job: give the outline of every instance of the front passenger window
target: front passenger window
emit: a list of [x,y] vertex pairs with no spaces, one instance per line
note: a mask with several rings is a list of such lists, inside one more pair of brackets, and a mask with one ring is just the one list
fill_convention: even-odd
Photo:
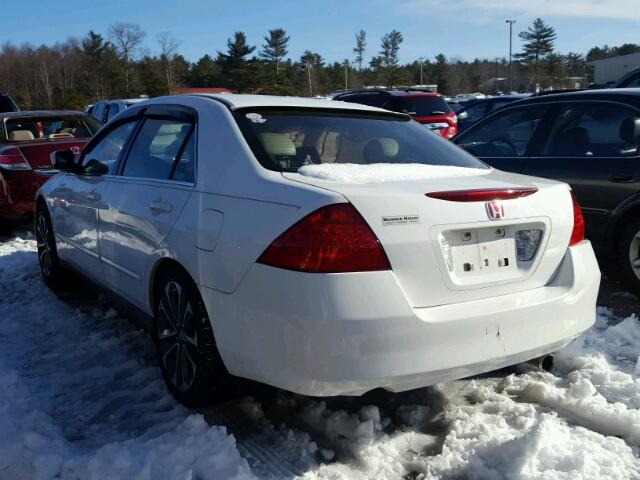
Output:
[[480,157],[523,157],[540,121],[548,109],[548,105],[531,105],[503,111],[474,126],[461,135],[458,145],[474,155]]
[[84,166],[91,160],[96,160],[100,162],[108,168],[107,174],[114,174],[119,156],[136,122],[131,121],[118,126],[107,134],[88,152],[84,154]]

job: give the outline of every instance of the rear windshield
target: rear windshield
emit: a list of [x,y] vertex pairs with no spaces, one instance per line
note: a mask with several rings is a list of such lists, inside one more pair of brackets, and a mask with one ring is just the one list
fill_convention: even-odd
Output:
[[250,147],[261,164],[270,170],[294,172],[304,165],[331,163],[342,164],[414,164],[443,165],[476,168],[487,168],[483,163],[452,144],[444,140],[420,124],[407,118],[393,115],[353,113],[347,111],[291,110],[279,111],[264,109],[238,110],[234,115]]
[[100,123],[92,117],[88,115],[48,115],[46,116],[38,116],[28,117],[24,116],[7,118],[4,121],[5,138],[10,142],[15,141],[23,141],[47,139],[68,138],[91,138],[100,127]]
[[442,96],[394,96],[388,105],[382,107],[387,109],[402,112],[414,116],[422,116],[443,115],[451,112],[450,108]]

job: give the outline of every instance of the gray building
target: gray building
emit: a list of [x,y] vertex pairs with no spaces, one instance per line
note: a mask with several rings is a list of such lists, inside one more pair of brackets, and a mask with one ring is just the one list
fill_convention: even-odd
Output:
[[640,52],[631,54],[619,56],[588,62],[588,64],[594,67],[594,82],[597,84],[606,84],[609,82],[615,82],[621,79],[625,74],[634,69],[640,67]]

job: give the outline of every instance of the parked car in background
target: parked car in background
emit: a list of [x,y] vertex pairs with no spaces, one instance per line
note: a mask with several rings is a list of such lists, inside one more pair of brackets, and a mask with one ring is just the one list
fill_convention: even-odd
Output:
[[359,395],[376,388],[402,391],[513,365],[558,350],[593,324],[600,274],[590,242],[584,240],[582,214],[567,184],[496,171],[402,114],[353,103],[269,96],[225,94],[160,97],[130,108],[100,130],[75,163],[69,152],[56,153],[56,166],[66,171],[45,184],[37,195],[36,234],[41,270],[47,285],[63,287],[60,267],[69,265],[130,303],[152,320],[160,365],[170,392],[185,405],[197,405],[221,399],[228,390],[229,373],[307,395]]
[[141,97],[139,98],[104,100],[100,100],[89,106],[85,111],[93,116],[101,122],[106,123],[119,113],[132,106],[143,101],[148,100],[148,97]]
[[332,99],[352,103],[357,103],[381,108],[410,115],[413,119],[440,134],[443,138],[450,139],[456,134],[458,130],[456,114],[451,109],[441,94],[419,90],[366,90],[354,91],[337,95]]
[[586,220],[586,235],[603,255],[616,257],[630,287],[640,292],[640,156],[638,148],[640,141],[640,89],[611,89],[607,90],[592,90],[532,97],[507,106],[479,121],[454,139],[455,143],[487,163],[502,170],[555,179],[569,183],[583,208]]
[[11,112],[19,111],[19,108],[13,99],[6,93],[0,91],[0,113]]
[[72,111],[22,111],[16,112],[0,113],[0,222],[5,224],[12,220],[20,219],[33,214],[35,194],[39,187],[53,174],[50,154],[54,151],[65,149],[78,153],[86,143],[101,126],[99,122],[88,114]]
[[526,98],[528,95],[520,95],[504,95],[469,101],[464,103],[464,105],[456,111],[458,122],[458,131],[461,132],[485,116],[494,111],[512,102]]
[[634,69],[629,72],[624,76],[615,84],[615,88],[636,88],[640,87],[640,67],[635,69]]

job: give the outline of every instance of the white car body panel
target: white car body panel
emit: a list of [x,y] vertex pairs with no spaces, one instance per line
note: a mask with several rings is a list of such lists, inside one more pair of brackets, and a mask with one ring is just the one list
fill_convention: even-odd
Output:
[[[111,175],[90,178],[69,174],[56,175],[38,191],[49,207],[61,259],[152,315],[152,288],[156,267],[167,258],[179,263],[197,284],[213,325],[217,345],[226,367],[233,374],[309,395],[357,395],[377,387],[398,391],[432,384],[517,363],[559,349],[593,324],[600,273],[588,240],[568,248],[573,216],[568,187],[563,183],[488,170],[485,176],[358,185],[322,181],[297,174],[266,170],[256,159],[231,114],[234,109],[246,107],[296,107],[370,111],[382,111],[368,106],[323,100],[226,94],[216,96],[190,95],[156,98],[138,105],[184,105],[197,110],[197,176],[195,184],[127,178]],[[391,263],[391,271],[326,274],[296,272],[255,263],[267,246],[290,226],[322,206],[352,202],[379,239]],[[463,283],[446,268],[439,237],[450,230],[507,227],[533,223],[544,226],[543,244],[530,264],[509,270],[510,274],[487,276]],[[482,203],[454,203],[425,197],[432,191],[536,186],[538,194],[505,202],[505,219],[490,221]],[[415,215],[420,216],[420,223],[384,226],[382,216]],[[98,200],[92,210],[80,203],[99,184]],[[164,212],[149,207],[153,202],[172,206]]]

